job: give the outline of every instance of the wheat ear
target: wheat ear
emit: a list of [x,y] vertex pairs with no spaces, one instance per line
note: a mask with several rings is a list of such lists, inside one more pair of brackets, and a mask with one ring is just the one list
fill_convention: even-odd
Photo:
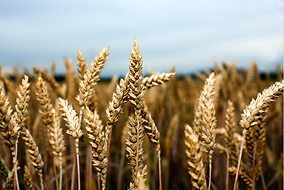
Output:
[[202,145],[205,148],[202,150],[208,154],[209,160],[209,182],[208,189],[210,190],[211,184],[212,159],[212,155],[216,146],[216,129],[215,131],[216,125],[216,120],[214,107],[213,100],[213,96],[215,93],[215,82],[214,73],[211,73],[209,77],[206,79],[205,84],[202,91],[200,96],[199,101],[196,112],[195,117],[193,124],[194,124],[194,128],[199,136],[200,136],[200,141]]
[[[20,89],[17,94],[18,94],[18,96],[16,100],[16,107],[15,105],[16,112],[15,119],[16,117],[16,122],[20,128],[19,130],[20,130],[24,127],[25,127],[28,114],[28,106],[29,106],[28,102],[30,99],[30,92],[29,88],[30,84],[28,82],[28,77],[25,75],[21,85],[20,84]],[[18,142],[18,138],[15,145],[16,154],[14,162],[15,178],[15,179],[17,183],[17,188],[19,189],[17,170],[16,161],[17,163],[17,154]]]
[[54,90],[58,97],[60,97],[64,98],[66,96],[63,93],[59,84],[54,78],[55,77],[50,76],[45,72],[40,71],[37,67],[33,67],[34,72],[38,75],[42,75],[41,76],[44,80],[50,84],[50,85]]
[[138,187],[139,180],[138,176],[139,170],[142,166],[143,146],[142,148],[143,142],[143,137],[144,137],[143,133],[144,129],[141,123],[142,119],[141,114],[139,110],[133,110],[133,111],[129,118],[128,127],[128,136],[126,140],[126,145],[127,157],[129,161],[128,165],[129,164],[132,168],[133,179],[132,183],[134,184],[129,186],[132,186],[129,188],[133,189],[137,189]]
[[30,172],[27,166],[25,164],[24,169],[24,184],[25,190],[32,190],[34,189],[32,184],[32,180]]
[[142,124],[147,135],[152,143],[156,145],[157,154],[159,162],[159,177],[160,189],[162,189],[161,168],[160,146],[159,137],[159,132],[149,112],[144,100],[144,96],[143,92],[144,86],[142,83],[142,65],[143,63],[142,58],[142,54],[140,54],[138,45],[136,39],[134,41],[133,49],[131,50],[131,54],[129,70],[129,76],[128,74],[129,82],[128,86],[129,90],[129,101],[131,102],[132,106],[132,112],[136,110],[140,110],[143,120]]
[[105,188],[105,184],[107,168],[108,160],[106,154],[106,148],[105,150],[104,145],[105,139],[104,141],[105,135],[103,129],[102,121],[99,118],[99,116],[96,110],[93,113],[87,106],[86,109],[86,118],[85,116],[86,127],[87,133],[88,131],[89,142],[91,146],[92,155],[92,159],[93,165],[97,171],[99,175],[102,180],[102,187]]
[[106,118],[105,137],[105,145],[107,149],[107,153],[108,152],[110,141],[111,132],[112,128],[118,120],[118,119],[122,112],[124,107],[128,100],[128,95],[129,89],[127,88],[128,84],[128,75],[125,75],[127,76],[123,79],[121,79],[119,85],[117,85],[115,94],[114,92],[113,95],[113,97],[111,102],[109,102],[109,105],[107,109],[106,110]]
[[[253,184],[253,182],[251,178],[240,170],[238,171],[238,175],[239,177],[241,182],[247,186],[247,187],[252,188]],[[233,166],[234,167],[229,168],[228,170],[231,174],[232,175],[236,175],[237,173],[237,168]]]
[[240,167],[241,161],[242,153],[244,142],[246,138],[246,134],[249,129],[261,124],[262,119],[266,116],[268,107],[269,107],[271,103],[281,95],[283,94],[284,82],[284,80],[280,81],[282,82],[277,82],[272,85],[261,93],[258,94],[256,99],[252,99],[252,100],[241,115],[242,118],[240,122],[240,125],[244,128],[243,133],[243,138],[242,143],[240,148],[240,152],[239,156],[238,163],[235,180],[234,189],[235,190],[237,186],[238,176],[238,172]]
[[[2,89],[0,93],[0,129],[1,135],[3,139],[4,144],[10,149],[12,157],[13,157],[14,173],[17,177],[17,147],[18,139],[20,135],[20,127],[16,121],[16,113],[12,114],[12,110],[9,104],[10,104],[4,93],[4,89]],[[19,189],[19,185],[18,178],[16,177],[12,179],[16,180],[17,189]]]
[[5,182],[2,186],[2,190],[13,190],[14,188],[14,171],[10,172],[9,171],[8,177],[7,177]]
[[224,140],[226,144],[227,152],[227,164],[226,183],[226,189],[228,189],[229,179],[229,169],[228,171],[230,161],[231,161],[233,166],[236,166],[238,161],[238,153],[237,144],[234,139],[234,134],[236,129],[235,120],[235,114],[234,110],[233,103],[232,101],[228,100],[228,106],[226,115],[225,126],[226,132],[224,136]]
[[[109,53],[108,54],[109,47],[106,47],[108,48],[102,50],[99,55],[96,56],[95,59],[91,65],[91,67],[85,71],[82,71],[82,72],[80,76],[81,78],[83,73],[83,81],[82,78],[80,84],[79,89],[79,94],[76,98],[78,101],[80,106],[90,107],[91,106],[95,106],[91,104],[94,103],[95,97],[95,86],[96,86],[100,76],[101,70],[105,67],[103,67],[108,57]],[[82,57],[78,57],[79,63],[81,58]]]
[[239,155],[237,147],[237,143],[234,137],[235,132],[236,130],[235,115],[235,111],[233,106],[233,102],[230,100],[228,100],[228,106],[226,115],[225,126],[226,132],[224,138],[226,145],[229,151],[229,155],[230,161],[231,161],[233,166],[237,166],[238,159],[238,155]]
[[42,171],[44,163],[40,154],[38,147],[35,142],[28,129],[24,128],[22,128],[21,132],[21,136],[22,138],[25,142],[26,148],[29,154],[29,157],[34,168],[38,175],[40,179],[40,183],[41,187],[42,190],[44,189],[43,184],[43,178]]
[[176,75],[176,73],[163,73],[159,74],[151,75],[152,76],[148,77],[143,78],[142,83],[143,84],[145,89],[148,89],[154,86],[156,86],[164,83],[168,81]]
[[[36,91],[36,95],[38,102],[39,100],[40,107],[39,114],[40,112],[42,123],[46,126],[48,134],[48,139],[51,146],[52,147],[53,159],[54,161],[54,156],[58,156],[59,158],[60,176],[60,183],[61,182],[62,182],[62,155],[65,150],[65,144],[63,136],[63,132],[59,124],[58,126],[57,116],[54,109],[53,110],[53,105],[51,104],[51,100],[49,96],[48,89],[46,83],[42,78],[40,74],[37,79],[36,87],[37,87]],[[56,178],[56,183],[58,189],[58,182]],[[56,170],[54,167],[54,172],[56,176]],[[59,184],[59,189],[61,189],[61,183]]]
[[78,115],[77,117],[76,112],[71,105],[69,105],[67,100],[62,100],[64,99],[59,98],[59,104],[61,107],[62,117],[63,117],[66,122],[66,127],[67,125],[68,129],[66,133],[70,135],[74,138],[76,150],[77,165],[78,179],[78,188],[79,190],[81,189],[80,180],[80,174],[79,155],[79,139],[83,134],[80,128],[80,125]]
[[206,182],[205,174],[205,170],[203,165],[201,149],[200,148],[199,139],[198,135],[194,132],[190,126],[186,124],[185,127],[185,136],[186,154],[188,158],[187,164],[188,162],[189,175],[190,173],[192,185],[194,189],[207,189]]
[[76,62],[76,63],[78,67],[77,69],[79,73],[78,76],[81,80],[84,80],[84,75],[87,71],[87,67],[86,60],[82,55],[82,54],[78,49],[78,53],[77,56],[78,62]]

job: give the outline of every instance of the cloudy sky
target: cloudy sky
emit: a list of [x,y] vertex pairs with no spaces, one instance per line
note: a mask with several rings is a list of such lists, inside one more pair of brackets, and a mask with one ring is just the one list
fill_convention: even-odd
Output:
[[174,65],[179,73],[195,72],[213,67],[214,62],[220,64],[224,61],[230,64],[235,60],[238,66],[248,68],[252,61],[256,61],[260,70],[275,70],[277,63],[282,65],[283,59],[283,0],[240,0],[236,1],[214,0],[195,1],[185,0],[161,0],[141,1],[135,0],[105,1],[76,1],[72,0],[66,1],[31,1],[29,0],[0,1],[0,58],[4,69],[10,69],[17,66],[21,71],[24,66],[32,71],[32,66],[36,65],[42,69],[50,68],[52,61],[56,61],[56,70],[59,74],[65,71],[63,60],[64,56],[76,62],[76,55],[79,49],[90,64],[101,49],[110,46],[110,56],[101,75],[106,76],[117,74],[125,75],[128,70],[129,60],[134,38],[137,39],[144,61],[143,72],[150,68],[158,72],[168,72]]

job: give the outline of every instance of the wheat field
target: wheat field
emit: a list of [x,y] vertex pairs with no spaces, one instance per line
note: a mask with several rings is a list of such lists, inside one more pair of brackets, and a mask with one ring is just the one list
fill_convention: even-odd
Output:
[[55,63],[50,70],[41,70],[35,66],[32,73],[26,70],[23,77],[17,69],[14,70],[15,78],[11,79],[7,73],[0,73],[0,173],[0,181],[2,189],[62,189],[66,190],[81,189],[95,190],[114,189],[221,189],[283,189],[283,101],[282,97],[284,84],[281,67],[277,66],[274,73],[259,73],[256,63],[252,63],[249,70],[238,68],[236,62],[231,65],[224,63],[220,66],[216,63],[212,71],[208,70],[191,76],[184,75],[180,78],[174,68],[168,73],[156,73],[149,69],[150,76],[142,76],[143,58],[135,39],[130,55],[129,71],[123,78],[113,77],[110,82],[100,81],[100,75],[110,55],[108,46],[99,53],[91,64],[86,63],[91,61],[85,59],[79,50],[75,69],[71,60],[64,59],[66,70],[63,82],[55,80]]

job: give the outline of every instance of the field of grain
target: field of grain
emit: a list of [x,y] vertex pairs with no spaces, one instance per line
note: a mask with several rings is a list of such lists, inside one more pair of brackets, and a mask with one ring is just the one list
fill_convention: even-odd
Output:
[[110,82],[98,81],[109,56],[108,48],[103,49],[95,58],[93,62],[84,59],[83,54],[79,51],[77,56],[76,69],[72,62],[65,60],[66,69],[64,81],[55,81],[55,64],[51,69],[43,71],[34,66],[33,74],[27,71],[23,77],[16,69],[13,81],[5,72],[0,75],[0,132],[1,136],[0,147],[0,183],[3,189],[88,189],[92,190],[115,189],[233,189],[283,189],[283,101],[282,97],[284,84],[281,66],[276,67],[274,73],[259,73],[256,63],[252,63],[249,70],[238,68],[236,64],[215,65],[213,71],[206,70],[193,76],[178,76],[174,68],[168,73],[155,73],[151,71],[149,76],[142,76],[143,58],[135,39],[130,56],[129,72],[122,78],[113,77]]

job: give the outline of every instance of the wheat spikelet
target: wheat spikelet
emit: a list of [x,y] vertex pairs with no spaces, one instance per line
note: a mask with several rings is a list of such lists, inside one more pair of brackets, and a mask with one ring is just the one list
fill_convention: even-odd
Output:
[[28,129],[24,128],[22,128],[21,132],[21,136],[22,138],[25,142],[26,147],[28,154],[29,152],[29,157],[33,166],[39,177],[41,182],[42,190],[43,188],[43,178],[42,171],[44,163],[43,161],[37,145],[36,144]]
[[190,126],[186,124],[185,127],[185,144],[187,149],[186,150],[186,154],[188,158],[188,161],[187,161],[189,169],[189,174],[191,175],[191,179],[192,185],[194,189],[207,189],[206,183],[205,172],[204,165],[203,167],[202,154],[200,148],[199,139],[198,135],[194,133],[194,132]]
[[40,71],[37,67],[33,67],[34,71],[37,75],[41,75],[41,76],[44,80],[50,84],[50,85],[54,90],[58,97],[64,98],[65,97],[62,90],[61,89],[60,85],[58,84],[54,78],[50,76],[45,72]]
[[30,172],[27,166],[25,164],[24,169],[24,186],[26,190],[32,190],[34,189],[32,184],[32,180]]

